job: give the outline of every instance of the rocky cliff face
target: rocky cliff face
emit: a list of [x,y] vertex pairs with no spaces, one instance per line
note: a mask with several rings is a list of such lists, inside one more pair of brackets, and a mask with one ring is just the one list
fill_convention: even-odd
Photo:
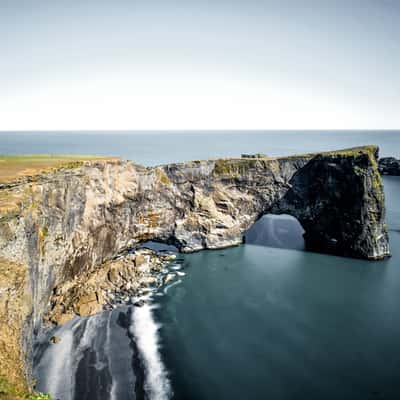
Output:
[[361,153],[354,157],[344,153],[331,154],[328,161],[324,155],[316,156],[294,175],[291,181],[291,188],[273,208],[274,211],[287,213],[295,216],[302,225],[305,231],[304,238],[307,249],[320,252],[336,254],[344,256],[372,259],[379,259],[389,254],[387,229],[384,220],[385,215],[383,187],[377,168],[375,158],[368,153]]
[[147,168],[128,161],[93,161],[47,173],[38,177],[3,185],[0,191],[0,256],[28,267],[31,285],[31,329],[37,327],[48,306],[54,287],[111,259],[121,252],[149,239],[175,244],[183,252],[220,248],[240,244],[245,231],[265,213],[287,213],[296,217],[304,227],[307,247],[312,250],[368,259],[380,259],[389,255],[388,239],[385,222],[384,193],[376,162],[377,148],[371,146],[343,151],[272,159],[262,157],[198,161]]
[[393,157],[385,157],[379,159],[379,170],[383,175],[387,175],[400,176],[400,160],[397,159]]
[[31,304],[29,282],[26,266],[12,262],[0,257],[0,399],[3,392],[7,393],[10,386],[12,389],[11,393],[17,393],[27,391],[27,386],[24,377],[25,371],[25,367],[24,363],[25,355],[24,349],[25,345],[21,346],[22,334],[26,320],[31,312]]
[[100,266],[94,266],[77,274],[74,278],[63,282],[54,288],[49,309],[44,318],[46,325],[53,323],[57,325],[65,323],[78,315],[84,317],[96,314],[104,310],[110,310],[118,305],[127,304],[138,306],[143,306],[143,300],[139,297],[152,290],[150,288],[160,288],[178,275],[166,268],[171,265],[174,271],[176,264],[171,262],[177,258],[174,254],[167,254],[163,252],[156,252],[145,247],[131,252],[127,253],[104,263]]

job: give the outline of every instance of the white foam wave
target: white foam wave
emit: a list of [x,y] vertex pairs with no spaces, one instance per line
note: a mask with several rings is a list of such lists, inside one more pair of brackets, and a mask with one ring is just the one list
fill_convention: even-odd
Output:
[[168,400],[171,396],[171,388],[167,373],[160,356],[158,334],[159,326],[154,320],[151,306],[146,304],[141,307],[133,307],[132,318],[132,323],[130,330],[135,339],[139,353],[145,368],[145,381],[144,388],[149,400]]
[[165,287],[163,291],[165,295],[166,293],[167,295],[168,290],[172,287],[177,285],[181,283],[183,281],[180,279],[176,281]]
[[75,320],[57,330],[56,334],[60,341],[57,345],[50,345],[44,355],[38,367],[39,370],[42,370],[47,379],[43,383],[42,391],[49,393],[55,398],[60,398],[68,400],[73,398],[74,375],[72,369],[72,361],[70,355],[73,351],[73,330],[79,322]]
[[[111,321],[112,313],[110,312],[108,317],[107,324],[106,344],[108,353],[111,354],[112,350],[111,349]],[[117,377],[112,374],[111,373],[112,379],[110,393],[110,400],[116,400],[116,391],[117,383],[116,378]],[[110,361],[110,363],[110,370],[112,366]]]

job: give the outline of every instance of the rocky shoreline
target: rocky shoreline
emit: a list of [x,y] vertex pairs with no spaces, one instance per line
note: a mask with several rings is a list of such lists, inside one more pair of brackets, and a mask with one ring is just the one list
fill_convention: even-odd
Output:
[[93,315],[104,310],[110,310],[120,305],[129,305],[142,306],[144,300],[140,299],[142,295],[158,289],[177,277],[177,273],[170,270],[168,266],[176,260],[176,255],[169,252],[159,252],[146,248],[141,248],[122,254],[98,267],[90,269],[79,274],[72,279],[55,287],[50,302],[50,311],[43,317],[46,325],[53,324],[57,325],[66,323],[77,316],[84,317]]

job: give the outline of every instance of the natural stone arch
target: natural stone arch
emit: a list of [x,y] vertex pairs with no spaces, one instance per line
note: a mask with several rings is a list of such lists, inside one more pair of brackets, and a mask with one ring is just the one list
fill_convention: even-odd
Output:
[[[185,192],[189,199],[182,216],[177,222],[169,240],[175,240],[182,251],[195,251],[204,248],[217,248],[241,243],[245,231],[263,215],[268,213],[277,214],[285,213],[297,218],[304,229],[306,246],[308,250],[366,259],[380,259],[389,255],[388,238],[385,222],[385,212],[383,187],[376,163],[377,148],[372,146],[341,151],[276,159],[260,158],[232,159],[200,162],[191,164],[190,177],[186,173],[187,164],[180,164],[164,167],[165,172],[171,181],[176,183],[181,191]],[[191,186],[184,186],[187,181],[191,181]]]
[[301,250],[305,250],[304,234],[304,230],[298,220],[294,217],[287,214],[265,214],[246,231],[244,237],[244,242],[247,244],[251,244],[277,248]]
[[314,157],[303,167],[296,172],[290,181],[291,188],[272,208],[273,212],[284,212],[296,217],[304,228],[306,249],[326,253],[330,253],[345,256],[371,259],[382,258],[389,254],[387,229],[384,223],[385,212],[383,186],[379,175],[377,171],[375,158],[366,152],[359,154],[355,157],[350,157],[346,154],[339,154],[328,160],[322,155]]
[[147,240],[155,240],[175,244],[183,252],[222,248],[243,243],[243,234],[263,215],[270,213],[286,213],[297,218],[305,230],[306,245],[309,250],[367,259],[380,259],[390,255],[386,226],[383,188],[376,161],[378,147],[370,146],[342,151],[277,158],[270,158],[260,155],[253,158],[237,158],[197,161],[148,168],[123,160],[95,161],[59,169],[26,181],[12,183],[1,188],[20,198],[21,206],[18,213],[3,216],[0,225],[0,256],[27,265],[31,276],[34,310],[45,310],[52,289],[61,282],[71,279],[82,270],[94,267]]
[[6,207],[0,218],[0,256],[4,265],[23,264],[30,282],[24,293],[33,300],[26,308],[32,317],[25,321],[26,332],[33,332],[40,324],[42,315],[48,309],[53,289],[61,283],[72,283],[77,274],[92,269],[146,240],[155,240],[175,244],[184,252],[226,247],[242,243],[244,232],[263,215],[270,213],[286,213],[297,218],[305,230],[306,247],[311,250],[367,259],[381,259],[389,255],[383,188],[376,161],[378,153],[377,147],[369,146],[342,151],[277,158],[269,158],[259,154],[253,157],[198,161],[147,168],[128,161],[118,160],[100,160],[68,164],[39,175],[24,177],[0,186],[1,199],[14,199],[13,208]]

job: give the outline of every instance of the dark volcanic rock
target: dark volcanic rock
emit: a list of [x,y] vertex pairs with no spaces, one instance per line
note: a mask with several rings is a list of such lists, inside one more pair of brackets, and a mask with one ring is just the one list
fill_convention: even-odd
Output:
[[315,157],[294,175],[290,182],[292,187],[274,207],[274,211],[287,213],[296,217],[305,230],[304,238],[307,249],[346,256],[373,259],[381,258],[389,254],[387,229],[384,220],[385,214],[383,189],[381,180],[376,171],[376,161],[365,153],[354,157],[338,154],[327,159],[324,155]]
[[136,302],[135,301],[134,306],[139,307],[141,307],[145,305],[147,303],[143,300],[140,300]]
[[379,170],[382,175],[389,175],[400,176],[400,160],[397,159],[393,157],[388,157],[384,158],[380,158],[379,161]]

